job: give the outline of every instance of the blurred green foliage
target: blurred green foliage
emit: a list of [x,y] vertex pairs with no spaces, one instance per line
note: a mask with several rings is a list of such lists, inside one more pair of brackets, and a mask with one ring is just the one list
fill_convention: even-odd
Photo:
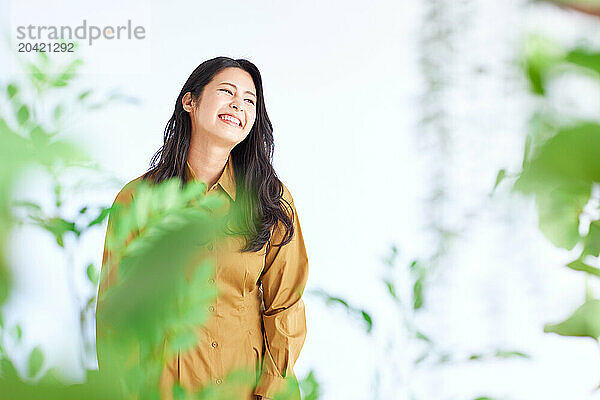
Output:
[[[568,73],[588,78],[600,85],[600,50],[589,47],[566,48],[540,35],[533,35],[526,40],[523,61],[523,68],[528,79],[532,93],[537,96],[538,108],[532,116],[529,131],[526,137],[522,168],[512,186],[512,190],[534,197],[539,219],[539,229],[555,246],[570,250],[577,249],[579,257],[567,264],[568,268],[586,273],[591,277],[600,277],[600,270],[592,265],[593,260],[588,257],[598,257],[600,250],[600,226],[598,201],[592,198],[600,186],[600,109],[596,116],[584,119],[562,114],[552,107],[548,88],[553,81]],[[597,340],[600,333],[600,316],[599,299],[594,298],[592,291],[586,286],[586,302],[565,320],[559,323],[545,325],[544,331],[569,336],[587,336]],[[496,186],[507,174],[502,170]],[[572,6],[576,2],[565,2]]]
[[352,317],[362,321],[365,331],[370,334],[373,326],[371,314],[364,309],[350,304],[349,301],[337,296],[331,294],[327,291],[319,288],[308,291],[309,294],[314,295],[321,299],[327,306],[340,305]]
[[[407,276],[400,274],[398,268],[400,253],[396,245],[392,245],[389,253],[384,259],[384,263],[387,267],[382,282],[387,289],[389,298],[402,322],[403,328],[408,334],[408,342],[401,346],[390,346],[390,352],[396,351],[398,359],[406,348],[420,348],[420,354],[410,360],[411,367],[416,370],[420,368],[445,365],[449,366],[466,362],[478,362],[518,358],[527,359],[531,357],[524,352],[504,349],[497,349],[484,352],[463,355],[451,349],[445,349],[437,343],[432,337],[426,333],[426,328],[422,327],[417,314],[426,312],[426,293],[432,289],[428,286],[431,269],[423,262],[419,260],[412,260],[407,263],[408,278],[411,290],[403,297],[403,290],[398,290],[402,283],[399,276]],[[393,342],[395,338],[390,338],[389,342]],[[413,394],[413,398],[417,397]]]
[[[71,120],[86,112],[97,110],[117,100],[136,101],[115,93],[105,96],[96,96],[95,102],[90,102],[92,89],[76,89],[74,81],[83,62],[80,58],[71,58],[61,64],[50,59],[46,53],[40,52],[27,59],[16,55],[23,72],[21,80],[18,75],[3,86],[1,101],[3,105],[0,117],[0,128],[3,154],[0,161],[5,174],[0,187],[6,193],[4,197],[6,210],[0,218],[0,224],[17,225],[30,224],[38,226],[53,236],[59,246],[63,248],[67,259],[71,260],[70,253],[74,252],[80,240],[85,233],[103,223],[108,215],[108,209],[104,207],[83,206],[76,215],[70,215],[64,208],[64,199],[77,193],[75,188],[65,187],[60,179],[74,167],[97,171],[97,167],[78,145],[64,138],[63,134]],[[29,201],[12,201],[12,187],[21,181],[24,173],[32,167],[44,172],[52,184],[54,210],[49,208],[44,194]],[[80,267],[68,262],[68,285],[76,307],[80,309],[80,330],[85,350],[82,354],[81,360],[84,367],[86,359],[93,350],[93,337],[85,325],[93,311],[95,295],[91,290],[84,301],[80,301],[74,282]],[[90,281],[92,290],[96,286],[98,272],[93,263],[88,263],[85,272]],[[68,247],[64,241],[70,234],[74,239]],[[10,282],[10,277],[5,275],[2,284]],[[6,266],[0,271],[8,273]]]
[[[12,201],[13,189],[23,170],[32,165],[37,165],[50,169],[54,166],[85,162],[87,158],[83,151],[71,142],[60,139],[46,125],[41,123],[36,109],[24,99],[23,87],[15,81],[2,85],[3,99],[6,106],[1,108],[0,116],[0,239],[0,307],[8,298],[12,280],[7,259],[7,239],[14,224],[19,222],[13,213],[15,205]],[[58,241],[70,226],[57,219],[50,218],[45,221],[38,221],[42,226],[56,235]],[[38,348],[34,348],[29,357],[28,368],[28,375],[32,377],[38,374],[43,364],[43,355]],[[1,372],[3,376],[10,377],[14,368],[8,357],[7,349],[0,343]],[[46,87],[39,85],[41,77],[36,74],[30,74],[30,83],[36,84],[37,96],[42,96]],[[31,202],[22,205],[37,212],[41,208]],[[16,324],[16,338],[18,343],[22,336],[20,326]],[[0,308],[0,331],[8,329],[4,324]],[[31,69],[35,67],[34,62],[26,62],[27,68]],[[63,81],[67,81],[72,78],[66,75]],[[1,390],[0,393],[10,393]]]
[[[410,260],[403,271],[399,266],[400,251],[396,245],[392,245],[388,253],[382,260],[385,266],[384,273],[380,280],[384,291],[387,295],[394,312],[392,317],[398,319],[406,339],[401,338],[398,331],[392,330],[384,333],[384,339],[377,339],[386,345],[384,350],[386,359],[392,362],[409,357],[408,363],[414,371],[440,366],[450,366],[467,362],[482,362],[507,359],[529,359],[530,355],[522,351],[499,349],[464,355],[449,349],[442,348],[431,336],[425,333],[426,329],[418,323],[418,314],[426,312],[426,295],[428,291],[431,271],[427,264],[419,260]],[[323,289],[312,289],[307,293],[317,296],[329,307],[341,308],[354,320],[359,322],[365,333],[372,335],[375,322],[372,313],[361,307],[353,305],[351,301],[332,294]],[[401,370],[394,371],[394,384],[408,389],[412,399],[418,398],[411,388],[412,382],[406,380]],[[387,364],[380,364],[375,371],[375,387],[381,384],[381,378],[391,367]],[[412,352],[406,349],[420,349],[420,354],[416,357],[412,357]],[[377,326],[383,329],[390,325],[390,320]],[[492,399],[492,397],[478,397],[482,399]],[[408,283],[409,291],[403,290]],[[310,393],[305,387],[304,394]],[[378,398],[378,393],[374,393],[374,398]],[[311,383],[305,382],[307,388]]]

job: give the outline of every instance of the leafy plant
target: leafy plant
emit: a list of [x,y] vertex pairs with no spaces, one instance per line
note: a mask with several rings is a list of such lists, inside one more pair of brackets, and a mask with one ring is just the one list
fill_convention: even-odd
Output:
[[[407,265],[408,274],[404,273],[397,267],[399,255],[398,246],[392,245],[388,255],[384,258],[385,272],[381,280],[391,303],[399,319],[406,338],[404,342],[400,344],[395,333],[391,332],[387,340],[386,354],[391,354],[390,358],[399,359],[403,357],[409,357],[409,363],[412,373],[417,373],[425,368],[429,369],[433,367],[445,365],[450,368],[459,363],[468,363],[517,358],[527,359],[531,357],[526,352],[504,349],[497,349],[465,355],[460,354],[451,349],[445,349],[435,342],[432,336],[428,334],[426,329],[419,324],[418,314],[427,312],[427,296],[430,271],[426,264],[418,260],[411,260]],[[411,398],[417,398],[411,389],[410,378],[398,376],[399,380],[405,381]],[[405,349],[419,349],[420,354],[415,357]],[[375,381],[379,381],[383,371],[377,371]],[[410,287],[409,291],[401,290],[402,284],[406,284]]]
[[[82,168],[97,171],[97,167],[81,148],[71,142],[61,138],[62,134],[70,125],[71,120],[89,111],[98,110],[115,101],[122,100],[131,102],[136,100],[114,93],[93,101],[93,88],[77,92],[74,88],[79,69],[84,63],[79,57],[69,60],[63,65],[55,64],[45,52],[38,52],[35,59],[28,60],[17,57],[27,79],[22,81],[12,80],[6,84],[2,101],[7,105],[0,118],[0,129],[2,136],[2,162],[4,178],[0,183],[3,190],[10,190],[19,173],[31,166],[41,167],[52,182],[54,209],[49,209],[36,201],[11,201],[13,196],[7,193],[5,213],[0,217],[0,221],[18,225],[29,224],[37,226],[51,234],[64,252],[68,261],[68,286],[74,303],[80,310],[80,333],[84,346],[81,362],[85,369],[88,358],[95,358],[93,332],[86,327],[93,315],[98,271],[92,262],[79,266],[74,265],[73,254],[83,236],[89,231],[100,226],[106,219],[109,209],[102,206],[82,205],[78,213],[71,216],[64,206],[64,199],[76,193],[77,187],[65,187],[60,178],[74,168]],[[82,300],[74,282],[76,275],[83,269],[91,284],[89,291]],[[75,239],[67,244],[64,240],[68,237]]]
[[[526,40],[523,62],[523,68],[539,106],[532,116],[529,131],[526,138],[521,172],[511,174],[500,171],[496,185],[507,177],[517,177],[511,187],[513,191],[532,196],[535,200],[539,221],[539,229],[554,246],[578,252],[578,257],[565,266],[571,269],[585,273],[592,279],[600,277],[597,258],[600,253],[600,210],[597,192],[600,182],[600,113],[594,118],[585,119],[561,112],[553,107],[548,88],[552,82],[567,73],[585,77],[600,86],[600,50],[588,47],[566,48],[542,36],[534,35]],[[600,316],[599,299],[594,296],[586,281],[586,301],[564,321],[545,325],[544,331],[566,336],[583,336],[590,337],[597,341],[600,334]],[[587,12],[597,10],[598,3],[586,2],[560,1],[564,5]]]

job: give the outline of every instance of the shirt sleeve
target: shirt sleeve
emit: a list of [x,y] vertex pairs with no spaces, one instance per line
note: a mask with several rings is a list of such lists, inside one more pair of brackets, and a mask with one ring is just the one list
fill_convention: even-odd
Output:
[[[99,369],[100,373],[108,367],[103,357],[103,351],[104,335],[101,327],[98,323],[99,320],[98,315],[103,311],[103,307],[104,294],[108,288],[114,285],[117,281],[118,261],[115,259],[113,250],[108,246],[114,236],[115,222],[118,218],[121,210],[117,208],[113,208],[110,212],[107,227],[103,251],[98,293],[96,305],[96,350]],[[130,183],[120,191],[113,202],[113,206],[118,204],[122,207],[130,203],[133,199],[133,191]],[[135,230],[126,239],[125,246],[131,242],[136,236]]]
[[[298,357],[307,333],[304,302],[301,297],[307,281],[308,273],[308,260],[298,216],[291,194],[284,185],[284,199],[288,201],[293,215],[294,234],[290,242],[282,246],[271,246],[266,255],[265,267],[260,277],[263,290],[264,309],[262,317],[264,328],[264,345],[265,349],[262,366],[262,370],[254,394],[274,399],[276,393],[285,389],[286,383],[291,380],[297,385],[297,380],[293,371],[293,367]],[[271,240],[272,245],[280,243],[285,232],[279,224],[279,228],[274,230]]]

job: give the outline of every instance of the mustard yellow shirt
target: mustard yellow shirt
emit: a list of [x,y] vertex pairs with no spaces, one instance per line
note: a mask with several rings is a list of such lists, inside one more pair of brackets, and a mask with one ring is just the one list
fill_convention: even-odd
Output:
[[[211,282],[217,286],[219,296],[209,307],[210,316],[207,322],[197,329],[197,345],[166,362],[160,379],[161,399],[172,399],[172,385],[177,382],[187,390],[195,390],[211,384],[222,385],[229,371],[241,367],[254,369],[256,386],[240,394],[239,399],[254,399],[257,394],[271,399],[284,386],[284,377],[294,377],[293,367],[299,355],[307,333],[304,302],[301,297],[308,277],[308,260],[298,216],[290,192],[284,184],[283,198],[291,204],[293,212],[294,235],[291,242],[283,246],[272,246],[268,253],[266,244],[259,252],[241,253],[242,239],[230,235],[209,248],[215,261],[216,270]],[[217,182],[207,192],[218,192],[226,195],[229,202],[235,201],[236,191],[233,164],[231,154]],[[116,268],[106,272],[106,261],[111,257],[105,241],[98,297],[116,280]],[[141,181],[141,176],[125,185],[114,201],[127,205],[135,196],[135,185]],[[274,228],[271,243],[281,243],[284,231]],[[188,162],[187,167],[188,179],[197,179]]]

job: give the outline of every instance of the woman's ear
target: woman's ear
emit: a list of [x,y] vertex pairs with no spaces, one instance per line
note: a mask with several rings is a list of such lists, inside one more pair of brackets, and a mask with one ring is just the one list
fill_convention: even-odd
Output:
[[183,108],[186,112],[190,112],[193,110],[194,106],[194,102],[193,100],[190,92],[186,92],[182,98],[182,104]]

